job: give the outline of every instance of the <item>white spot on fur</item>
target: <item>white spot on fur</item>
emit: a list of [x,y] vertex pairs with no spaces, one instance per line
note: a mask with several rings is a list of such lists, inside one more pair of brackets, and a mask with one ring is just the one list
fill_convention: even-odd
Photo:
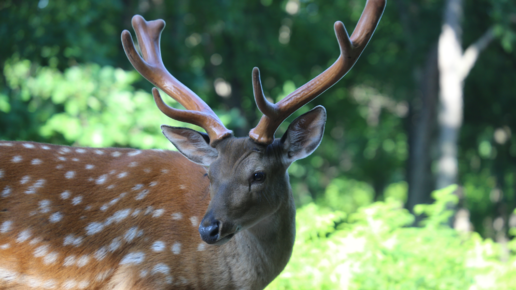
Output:
[[130,152],[126,155],[131,156],[135,156],[140,154],[142,152],[139,150],[134,151]]
[[150,214],[153,210],[154,208],[152,206],[148,206],[147,208],[146,206],[146,209],[144,213],[144,215],[146,215]]
[[0,233],[6,233],[10,231],[13,223],[12,221],[4,221],[0,227]]
[[115,184],[112,184],[108,186],[107,189],[110,190],[114,188],[115,186]]
[[160,171],[164,174],[168,173],[170,171],[167,169],[163,169]]
[[56,289],[57,283],[57,281],[53,279],[48,280],[44,281],[42,287],[46,289]]
[[197,225],[198,227],[199,220],[198,222],[198,217],[194,216],[193,216],[191,217],[190,218],[190,219],[192,226],[196,227]]
[[46,213],[50,212],[50,204],[51,204],[50,200],[43,200],[39,202],[39,208],[41,213]]
[[44,264],[49,265],[47,264],[52,264],[56,262],[59,255],[57,252],[52,252],[48,254],[43,258],[43,260]]
[[74,177],[75,176],[75,172],[73,171],[69,171],[65,173],[65,177],[68,179],[70,179]]
[[120,263],[120,265],[129,264],[141,264],[145,259],[145,253],[141,252],[132,252],[134,253],[130,253],[124,256]]
[[142,191],[135,197],[135,200],[141,200],[146,197],[149,192],[149,191],[150,190],[146,189]]
[[1,194],[3,198],[10,196],[11,191],[12,191],[10,187],[11,186],[6,186],[3,190]]
[[90,170],[94,168],[95,166],[91,164],[87,164],[86,166],[85,164],[85,169]]
[[25,230],[21,232],[20,232],[17,238],[17,242],[20,243],[24,242],[31,237],[31,233],[30,230]]
[[145,168],[144,171],[146,173],[150,173],[151,171],[151,169],[149,168]]
[[112,155],[110,156],[117,157],[121,156],[121,153],[118,151],[116,151],[110,154]]
[[84,289],[89,286],[89,281],[85,280],[84,280],[80,282],[79,282],[77,286],[80,289]]
[[187,187],[184,185],[180,185],[179,188],[183,190],[185,190]]
[[22,161],[23,159],[21,156],[17,155],[15,156],[10,160],[14,163],[18,163]]
[[8,282],[12,282],[16,280],[18,280],[18,273],[16,272],[1,268],[0,269],[0,280],[2,280]]
[[121,241],[122,241],[120,237],[115,237],[117,238],[114,238],[108,247],[108,250],[109,252],[113,252],[117,250],[121,245]]
[[149,184],[150,187],[155,187],[153,186],[157,185],[158,182],[156,181],[154,181]]
[[42,239],[41,237],[37,237],[33,239],[29,242],[30,245],[34,245],[39,243],[43,240]]
[[131,209],[123,209],[125,210],[120,210],[116,212],[110,217],[106,220],[105,224],[108,225],[109,225],[115,222],[115,223],[119,223],[120,222],[124,219],[128,217],[131,211]]
[[142,188],[143,186],[143,184],[137,184],[131,189],[134,190],[138,190]]
[[35,148],[36,147],[32,144],[28,143],[26,143],[22,144],[23,147],[31,149]]
[[42,161],[41,160],[36,158],[37,159],[33,159],[31,162],[32,165],[38,165],[42,163]]
[[84,255],[79,258],[78,259],[76,263],[77,267],[82,267],[86,265],[89,261],[90,259],[89,255]]
[[102,155],[105,153],[103,151],[99,150],[95,150],[94,152],[98,155]]
[[69,256],[64,259],[63,267],[64,266],[72,266],[74,265],[76,260],[76,256],[74,255],[70,256]]
[[140,276],[141,278],[145,278],[148,274],[148,270],[141,270],[140,272]]
[[71,279],[67,280],[62,284],[62,285],[64,289],[71,289],[76,287],[77,283],[75,280]]
[[181,250],[181,243],[177,242],[173,244],[171,248],[172,251],[175,255],[180,254]]
[[132,242],[136,236],[137,234],[138,227],[134,226],[136,227],[132,227],[125,233],[124,238],[127,242]]
[[133,217],[135,217],[142,211],[140,209],[136,209],[132,214]]
[[0,143],[0,146],[11,147],[14,145],[11,143]]
[[68,153],[72,150],[71,149],[66,147],[62,147],[59,149],[59,153],[62,154]]
[[107,179],[107,174],[103,174],[105,175],[101,175],[96,181],[96,184],[104,184]]
[[10,244],[6,243],[8,244],[4,244],[0,245],[0,250],[4,250],[10,248]]
[[52,223],[56,223],[62,220],[63,216],[60,212],[56,212],[54,213],[49,217],[49,221]]
[[116,173],[116,170],[112,170],[108,173],[112,175]]
[[34,251],[34,256],[37,257],[41,257],[45,256],[48,252],[49,246],[47,245],[37,247]]
[[81,203],[83,198],[80,194],[79,196],[77,196],[72,199],[72,203],[73,205],[77,205]]
[[205,245],[204,243],[200,243],[197,248],[197,251],[204,251],[206,246]]
[[63,245],[65,246],[70,245],[74,245],[72,246],[78,247],[81,243],[82,245],[83,237],[75,237],[74,235],[70,234],[71,235],[67,235],[64,239]]
[[86,152],[86,150],[81,148],[74,150],[78,153],[82,154]]
[[3,178],[4,176],[4,170],[2,169],[0,169],[0,178]]
[[105,204],[101,206],[100,209],[102,211],[106,211],[109,207],[109,205]]
[[92,207],[93,206],[89,205],[85,207],[86,212],[87,211],[92,209]]
[[181,220],[182,218],[182,214],[179,212],[174,213],[172,215],[172,219],[175,220]]
[[127,172],[122,172],[117,175],[118,178],[122,178],[127,176]]
[[60,164],[61,165],[58,165],[57,164],[56,169],[60,169],[64,168],[64,165]]
[[159,263],[155,265],[152,270],[152,274],[154,275],[159,273],[167,275],[170,273],[170,268],[165,264],[163,263]]
[[62,199],[68,199],[70,197],[70,193],[67,189],[66,191],[62,192],[60,196],[61,196]]
[[27,194],[32,194],[36,193],[37,189],[43,187],[46,181],[43,179],[38,179],[38,180],[24,192]]
[[45,150],[50,150],[50,147],[45,145],[41,146],[41,148]]
[[76,162],[81,161],[77,158],[72,158],[72,161]]
[[165,247],[165,243],[161,241],[156,241],[152,244],[151,249],[155,252],[160,252],[164,251]]
[[94,254],[95,259],[99,261],[103,260],[106,256],[107,255],[107,251],[106,247],[101,247],[101,248],[97,250]]
[[92,222],[94,223],[91,223],[85,228],[87,236],[88,235],[92,235],[102,231],[104,228],[104,224],[102,223],[96,222]]
[[23,176],[20,182],[20,184],[25,184],[29,182],[30,180],[30,176]]
[[136,167],[138,163],[136,162],[130,162],[128,166],[131,167]]
[[154,211],[152,215],[152,217],[157,218],[162,216],[165,210],[163,209],[158,209]]
[[60,156],[59,155],[58,160],[62,161],[66,161],[66,158],[62,156]]

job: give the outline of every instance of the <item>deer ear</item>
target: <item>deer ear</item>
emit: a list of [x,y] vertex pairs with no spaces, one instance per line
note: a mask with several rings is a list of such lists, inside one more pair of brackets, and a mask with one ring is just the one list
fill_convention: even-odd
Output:
[[207,134],[186,128],[174,127],[163,125],[161,127],[163,133],[168,140],[172,142],[175,147],[187,158],[192,161],[201,165],[208,166],[218,157],[218,151],[209,145],[210,140]]
[[290,125],[288,129],[281,139],[281,143],[285,157],[290,162],[304,158],[308,156],[315,151],[315,150],[319,145],[322,139],[327,116],[325,108],[321,106],[318,106],[295,119]]

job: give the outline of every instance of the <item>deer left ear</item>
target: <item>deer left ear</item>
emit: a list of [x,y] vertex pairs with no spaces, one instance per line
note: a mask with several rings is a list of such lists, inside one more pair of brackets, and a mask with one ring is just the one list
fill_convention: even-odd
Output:
[[195,163],[205,166],[209,166],[218,156],[218,151],[209,145],[210,140],[208,135],[191,129],[185,128],[173,127],[162,125],[161,128],[163,133],[176,147],[184,156]]
[[316,106],[315,108],[295,119],[290,125],[287,131],[283,136],[280,141],[284,151],[285,158],[290,162],[307,157],[314,152],[319,145],[322,139],[327,116],[325,108],[321,106]]

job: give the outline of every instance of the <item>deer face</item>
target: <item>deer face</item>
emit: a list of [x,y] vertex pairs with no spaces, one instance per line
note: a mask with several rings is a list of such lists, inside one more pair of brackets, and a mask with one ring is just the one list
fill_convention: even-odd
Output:
[[214,147],[209,146],[209,139],[201,133],[188,129],[182,128],[162,127],[164,134],[178,149],[185,156],[192,161],[209,167],[210,190],[211,200],[207,211],[199,227],[200,235],[205,242],[211,244],[223,244],[233,237],[237,233],[253,226],[277,211],[281,204],[287,202],[291,193],[287,171],[290,164],[295,160],[306,157],[316,149],[322,138],[326,117],[326,113],[323,107],[316,108],[294,120],[283,137],[268,145],[259,144],[249,138],[238,138],[230,137],[222,140]]

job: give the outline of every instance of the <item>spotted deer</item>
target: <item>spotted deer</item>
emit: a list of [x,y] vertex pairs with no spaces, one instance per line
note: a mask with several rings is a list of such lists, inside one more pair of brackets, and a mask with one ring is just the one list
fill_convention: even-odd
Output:
[[142,56],[136,51],[129,31],[123,31],[122,40],[125,52],[138,72],[184,106],[186,110],[173,109],[164,103],[157,89],[151,91],[160,111],[174,119],[198,125],[208,133],[202,133],[186,128],[161,126],[163,133],[181,152],[111,148],[81,148],[26,142],[0,141],[0,289],[263,289],[283,270],[291,256],[295,237],[295,209],[287,171],[291,163],[312,153],[322,140],[326,116],[325,108],[319,106],[294,120],[280,139],[273,138],[278,126],[293,112],[319,95],[338,81],[351,69],[370,39],[384,10],[385,0],[369,0],[350,39],[341,21],[334,24],[341,53],[336,62],[324,72],[276,104],[272,104],[264,97],[258,69],[253,69],[252,78],[255,101],[263,116],[246,138],[235,138],[207,104],[170,74],[162,63],[159,45],[161,32],[166,24],[162,20],[146,21],[139,15],[132,18]]

